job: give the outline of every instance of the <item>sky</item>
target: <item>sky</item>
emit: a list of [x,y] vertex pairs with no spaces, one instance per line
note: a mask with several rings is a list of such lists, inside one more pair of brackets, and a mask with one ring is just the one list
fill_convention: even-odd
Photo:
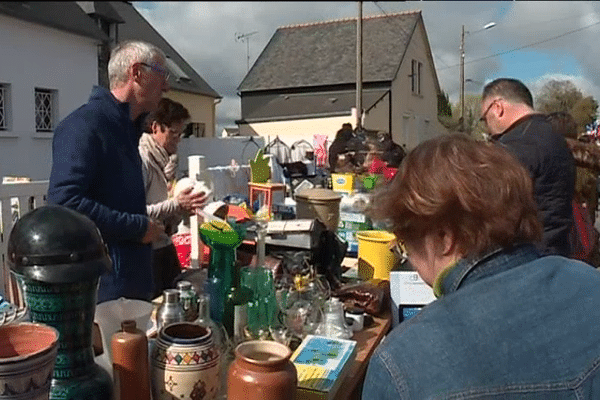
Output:
[[[535,95],[549,79],[570,80],[586,95],[590,95],[600,102],[600,1],[413,1],[397,2],[385,1],[381,2],[362,2],[363,17],[406,11],[421,10],[441,88],[449,96],[452,103],[458,102],[460,83],[459,51],[462,26],[465,25],[465,94],[480,94],[484,84],[500,77],[511,77],[523,81]],[[240,118],[240,100],[236,89],[278,28],[283,26],[358,17],[359,2],[156,2],[144,1],[131,3],[143,16],[223,99],[217,106],[217,135],[221,133],[224,127],[235,127],[235,120]],[[482,28],[493,21],[496,25],[488,30]]]

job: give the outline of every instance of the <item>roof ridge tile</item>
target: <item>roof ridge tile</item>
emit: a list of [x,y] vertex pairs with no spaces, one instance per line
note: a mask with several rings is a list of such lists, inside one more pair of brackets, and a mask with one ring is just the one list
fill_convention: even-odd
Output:
[[[314,22],[295,24],[281,26],[277,29],[286,29],[301,28],[305,27],[321,25],[354,21],[358,19],[353,17],[351,18],[345,18]],[[379,15],[375,15],[364,17],[363,15],[363,21],[372,19],[387,18],[400,16],[404,15],[415,14],[421,13],[421,10],[406,10],[404,11],[398,12],[390,14]]]

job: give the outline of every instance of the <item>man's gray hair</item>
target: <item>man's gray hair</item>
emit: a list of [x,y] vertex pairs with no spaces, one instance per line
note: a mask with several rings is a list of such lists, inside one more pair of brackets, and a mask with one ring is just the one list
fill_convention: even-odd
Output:
[[127,71],[134,63],[144,63],[150,65],[159,60],[165,63],[166,57],[163,51],[157,47],[149,43],[141,41],[128,41],[118,45],[112,50],[110,60],[108,64],[108,71],[110,90],[127,81]]

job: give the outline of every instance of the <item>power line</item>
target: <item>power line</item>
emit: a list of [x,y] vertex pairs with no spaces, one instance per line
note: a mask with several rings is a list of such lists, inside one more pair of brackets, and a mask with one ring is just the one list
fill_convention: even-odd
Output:
[[[506,51],[483,57],[465,62],[465,64],[468,64],[507,54],[513,52],[526,48],[531,47],[557,39],[568,35],[574,33],[587,29],[596,25],[600,24],[600,21],[591,24],[571,31],[568,31],[560,35],[522,46]],[[444,68],[440,68],[439,71],[451,68],[457,67],[461,64],[457,64]]]

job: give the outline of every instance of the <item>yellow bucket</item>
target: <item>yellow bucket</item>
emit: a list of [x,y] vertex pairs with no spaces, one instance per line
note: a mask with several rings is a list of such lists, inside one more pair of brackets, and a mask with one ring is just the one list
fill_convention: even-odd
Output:
[[360,278],[364,280],[377,279],[389,280],[390,273],[396,261],[396,257],[394,253],[390,248],[390,243],[396,239],[395,235],[386,231],[373,230],[369,231],[360,231],[356,233],[358,244],[358,274]]

